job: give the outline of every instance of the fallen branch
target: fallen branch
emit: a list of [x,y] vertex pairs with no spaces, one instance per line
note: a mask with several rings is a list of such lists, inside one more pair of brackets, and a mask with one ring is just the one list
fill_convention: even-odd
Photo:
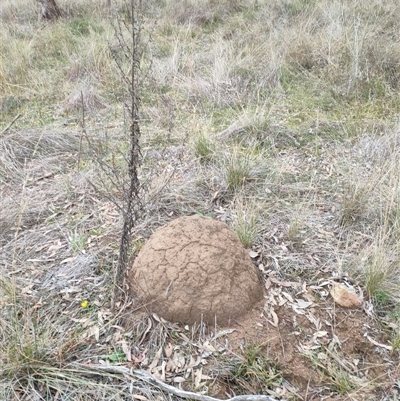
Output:
[[179,389],[171,385],[165,383],[153,377],[145,371],[141,370],[134,370],[122,366],[100,365],[95,365],[73,364],[74,367],[90,371],[93,375],[93,371],[102,372],[100,371],[123,375],[135,381],[139,379],[159,388],[167,393],[172,394],[178,397],[192,400],[205,401],[278,401],[277,399],[267,395],[245,395],[235,396],[227,400],[223,400],[209,396]]

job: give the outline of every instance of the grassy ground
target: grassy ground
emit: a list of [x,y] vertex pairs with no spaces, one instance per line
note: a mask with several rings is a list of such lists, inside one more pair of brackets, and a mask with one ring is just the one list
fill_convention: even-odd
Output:
[[[121,223],[118,210],[110,200],[121,198],[121,189],[96,162],[100,157],[117,172],[123,169],[125,145],[122,104],[125,91],[110,53],[118,51],[105,0],[58,1],[68,16],[53,23],[38,22],[35,2],[3,0],[0,5],[0,270],[0,400],[43,400],[158,399],[167,396],[146,382],[135,381],[117,372],[94,367],[112,365],[144,368],[173,385],[218,396],[262,392],[292,400],[392,400],[400,393],[399,351],[400,347],[400,156],[400,89],[399,6],[396,1],[267,0],[198,0],[149,2],[145,24],[145,51],[142,105],[143,197],[146,209],[135,231],[133,254],[157,227],[183,214],[202,213],[226,222],[235,229],[244,245],[249,248],[267,286],[266,305],[241,329],[230,332],[183,327],[132,311],[129,300],[121,300],[117,314],[110,310],[112,270],[117,257]],[[334,280],[355,287],[364,297],[363,308],[348,311],[335,306],[328,292]],[[85,127],[92,146],[82,139],[82,101],[85,106]]]

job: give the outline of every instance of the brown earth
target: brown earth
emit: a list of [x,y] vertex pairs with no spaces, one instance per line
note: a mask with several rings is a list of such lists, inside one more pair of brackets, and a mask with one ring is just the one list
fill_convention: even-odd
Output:
[[[317,301],[316,292],[304,285],[301,290],[291,291],[285,287],[274,286],[270,289],[272,294],[265,303],[261,302],[250,312],[234,322],[231,327],[233,331],[228,335],[230,352],[234,355],[244,356],[249,346],[259,347],[261,355],[265,356],[271,365],[276,366],[282,373],[282,384],[277,386],[278,392],[272,394],[279,398],[301,400],[360,400],[397,399],[398,388],[392,384],[400,379],[400,369],[389,346],[389,336],[385,334],[372,314],[365,308],[351,310],[338,307],[331,297]],[[229,386],[225,387],[220,380],[210,391],[221,397]],[[289,300],[280,305],[278,300],[282,292],[298,294],[298,298]],[[297,299],[307,300],[316,299],[306,307],[298,308]]]
[[133,293],[139,297],[139,301],[166,320],[190,324],[203,321],[213,325],[217,322],[221,326],[228,324],[231,319],[238,318],[253,307],[264,296],[256,270],[234,231],[227,225],[211,218],[195,215],[178,218],[155,232],[140,251],[129,274],[129,279]]

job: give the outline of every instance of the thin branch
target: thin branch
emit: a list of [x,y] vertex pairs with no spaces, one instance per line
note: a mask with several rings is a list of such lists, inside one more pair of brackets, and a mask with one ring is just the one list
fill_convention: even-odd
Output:
[[143,370],[135,370],[120,366],[94,365],[72,364],[75,366],[87,370],[91,373],[94,371],[99,372],[106,372],[123,375],[128,378],[135,381],[139,379],[159,388],[167,393],[172,394],[181,398],[200,401],[278,401],[277,399],[267,395],[243,395],[235,396],[227,400],[223,400],[209,396],[179,389],[171,385],[165,383],[155,378],[145,371]]
[[19,115],[16,115],[12,121],[7,125],[3,131],[1,131],[0,135],[2,135],[7,132],[10,128],[21,116],[21,114],[17,114]]
[[[129,253],[132,231],[139,218],[140,212],[143,208],[140,196],[141,185],[139,179],[139,167],[141,163],[141,153],[139,140],[141,135],[139,109],[141,100],[139,94],[140,88],[140,63],[142,52],[141,45],[142,13],[142,0],[130,0],[130,12],[129,19],[126,21],[119,16],[114,26],[116,39],[125,56],[129,56],[130,66],[129,72],[125,72],[122,61],[118,58],[116,52],[112,55],[119,71],[122,80],[126,85],[128,100],[124,102],[125,108],[129,125],[128,129],[129,139],[129,153],[127,163],[128,170],[127,173],[127,189],[123,194],[123,224],[119,250],[118,261],[114,273],[114,292],[111,302],[113,310],[120,291],[121,291],[123,278],[128,266]],[[130,39],[129,43],[125,40],[124,33],[124,28],[130,35]]]

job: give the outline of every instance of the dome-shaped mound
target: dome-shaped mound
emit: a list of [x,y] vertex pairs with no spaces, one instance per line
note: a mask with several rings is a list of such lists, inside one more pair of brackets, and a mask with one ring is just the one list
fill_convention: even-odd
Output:
[[262,299],[263,293],[256,271],[246,251],[235,233],[225,224],[211,218],[194,215],[179,218],[162,227],[154,233],[140,251],[129,273],[131,291],[148,308],[167,320],[190,324],[202,321],[212,324],[216,321],[218,325],[226,325],[229,321],[244,314],[252,308],[254,304]]

